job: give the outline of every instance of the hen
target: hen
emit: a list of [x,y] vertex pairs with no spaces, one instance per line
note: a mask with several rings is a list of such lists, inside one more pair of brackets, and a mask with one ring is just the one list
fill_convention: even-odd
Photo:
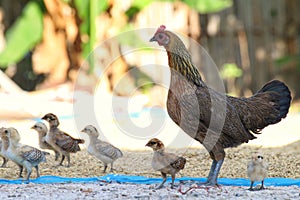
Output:
[[163,143],[158,139],[157,138],[153,138],[145,145],[153,149],[154,153],[152,163],[153,170],[160,171],[163,178],[163,182],[157,187],[157,189],[162,188],[164,184],[166,181],[167,174],[171,174],[172,180],[171,188],[173,189],[174,185],[175,176],[180,170],[184,169],[186,161],[186,159],[182,157],[180,157],[172,153],[169,153],[165,152],[165,148]]
[[277,80],[270,81],[251,97],[247,98],[238,98],[225,95],[218,92],[208,87],[202,79],[199,72],[192,62],[190,54],[178,36],[171,32],[166,30],[164,25],[161,25],[150,40],[151,42],[155,41],[166,49],[168,57],[168,62],[171,73],[171,78],[167,101],[167,111],[172,120],[187,134],[204,145],[213,160],[206,184],[207,185],[217,185],[217,178],[225,157],[225,148],[237,146],[248,141],[257,138],[252,134],[259,134],[262,129],[271,124],[278,123],[281,119],[286,117],[291,103],[291,95],[287,86],[283,83]]
[[50,145],[45,141],[45,137],[48,131],[48,130],[47,126],[43,123],[42,122],[38,122],[33,126],[30,128],[33,129],[37,131],[38,132],[39,142],[39,147],[42,149],[46,149],[54,151],[55,155],[55,161],[57,161],[59,157],[59,152],[56,150]]
[[254,182],[257,181],[261,181],[262,184],[259,190],[264,189],[264,180],[267,176],[268,172],[268,164],[263,160],[263,156],[260,155],[260,154],[256,154],[252,156],[252,160],[248,163],[247,168],[247,174],[251,182],[251,184],[249,190],[252,191],[254,190],[253,187]]
[[97,130],[94,126],[90,125],[88,125],[81,131],[88,135],[90,139],[90,143],[88,147],[88,153],[94,156],[100,160],[104,163],[104,168],[103,173],[105,173],[108,164],[111,163],[111,167],[110,172],[113,172],[113,162],[119,158],[123,156],[123,154],[121,150],[106,142],[98,139],[99,135],[98,131]]
[[61,166],[66,156],[68,162],[67,167],[70,167],[70,153],[75,153],[80,150],[79,144],[86,142],[82,139],[76,139],[72,137],[58,128],[59,124],[59,120],[58,120],[57,116],[51,113],[48,113],[41,119],[46,120],[49,124],[50,129],[47,134],[45,138],[45,141],[50,145],[63,156],[59,164]]
[[32,171],[32,167],[35,167],[38,178],[40,176],[39,171],[38,165],[42,162],[46,162],[46,157],[44,156],[49,154],[49,153],[41,151],[33,147],[19,143],[20,139],[20,136],[18,132],[15,128],[8,128],[4,131],[9,141],[9,145],[7,151],[7,157],[14,162],[20,167],[20,178],[24,167],[26,168],[27,174],[26,181],[28,181]]

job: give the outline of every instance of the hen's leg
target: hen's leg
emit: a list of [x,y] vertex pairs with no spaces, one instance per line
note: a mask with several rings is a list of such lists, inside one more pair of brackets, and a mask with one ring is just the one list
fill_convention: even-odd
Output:
[[209,174],[206,182],[202,183],[201,185],[209,186],[213,186],[217,185],[217,178],[220,170],[223,163],[224,159],[223,159],[219,160],[220,161],[213,160]]

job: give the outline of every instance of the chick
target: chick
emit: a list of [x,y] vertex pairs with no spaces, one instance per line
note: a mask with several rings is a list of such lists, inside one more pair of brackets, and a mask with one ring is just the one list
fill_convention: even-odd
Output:
[[264,180],[267,176],[268,172],[268,164],[263,160],[263,156],[259,154],[256,154],[252,156],[252,160],[248,163],[247,168],[247,174],[251,182],[251,184],[249,190],[252,191],[254,190],[253,187],[254,182],[257,181],[261,181],[262,184],[259,190],[264,189],[263,183],[264,185]]
[[163,179],[163,182],[156,188],[158,189],[162,188],[164,184],[166,181],[167,174],[171,174],[172,180],[171,188],[173,189],[174,187],[174,181],[176,173],[183,169],[184,169],[186,163],[186,159],[182,157],[180,157],[172,153],[169,153],[165,152],[165,148],[163,143],[158,139],[157,138],[153,138],[145,145],[153,149],[154,153],[152,161],[152,168],[157,171],[160,171]]
[[1,137],[0,144],[0,157],[2,157],[3,161],[2,166],[1,164],[1,168],[2,168],[6,167],[7,161],[8,163],[8,157],[7,159],[6,153],[9,143],[8,139],[4,132],[5,130],[6,129],[2,127],[1,129],[0,127],[0,139]]
[[47,113],[42,119],[46,120],[49,124],[50,129],[47,134],[45,138],[45,141],[50,145],[63,156],[59,164],[61,166],[66,156],[68,162],[67,167],[70,167],[70,153],[75,153],[80,150],[79,144],[86,142],[82,139],[76,139],[72,137],[58,128],[59,124],[59,120],[58,120],[57,116],[51,113]]
[[35,167],[38,178],[40,176],[39,171],[38,165],[42,162],[46,162],[46,157],[44,156],[50,154],[46,152],[43,152],[33,147],[19,143],[20,139],[20,136],[18,132],[15,128],[8,128],[4,131],[7,136],[9,141],[9,145],[7,151],[7,156],[20,167],[20,177],[24,167],[26,168],[27,174],[26,181],[28,181],[32,171],[32,167]]
[[104,163],[104,168],[103,173],[105,173],[107,168],[107,166],[110,162],[111,166],[110,172],[113,172],[113,162],[119,158],[123,156],[123,154],[121,150],[106,142],[98,139],[99,134],[97,130],[94,126],[90,125],[88,125],[81,131],[88,135],[90,139],[90,143],[88,147],[88,153],[94,156]]
[[46,149],[54,151],[55,155],[55,161],[57,161],[59,157],[59,151],[56,150],[50,145],[45,141],[45,137],[48,131],[48,130],[47,126],[43,123],[42,122],[38,122],[33,126],[30,128],[33,129],[37,131],[38,132],[39,142],[39,147],[42,149]]

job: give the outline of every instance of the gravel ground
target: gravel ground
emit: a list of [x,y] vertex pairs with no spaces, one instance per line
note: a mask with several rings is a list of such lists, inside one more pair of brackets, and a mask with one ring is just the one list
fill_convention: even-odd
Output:
[[[172,190],[168,187],[158,190],[154,190],[152,185],[146,185],[142,184],[138,185],[130,184],[105,183],[71,184],[42,184],[42,185],[30,183],[26,185],[0,185],[1,192],[0,195],[1,199],[62,199],[66,200],[71,199],[99,199],[103,200],[114,199],[136,199],[140,200],[157,199],[233,199],[262,199],[266,200],[283,199],[300,199],[299,187],[295,186],[285,187],[269,187],[264,190],[253,192],[248,191],[246,187],[238,187],[224,186],[220,188],[213,188],[205,189],[201,188],[192,190],[185,194],[179,192],[179,186],[175,189]],[[183,192],[189,188],[181,188]]]
[[[160,190],[153,190],[156,185],[105,183],[100,182],[98,183],[89,183],[81,184],[77,183],[65,184],[35,184],[31,183],[27,184],[8,184],[0,185],[1,190],[0,195],[0,199],[63,199],[158,199],[199,199],[199,198],[212,199],[300,199],[300,188],[296,186],[284,187],[267,187],[267,190],[252,192],[248,191],[247,187],[225,186],[220,188],[198,189],[193,190],[184,195],[178,191],[179,187],[177,183],[177,189],[171,190],[168,186]],[[300,178],[300,141],[283,147],[277,148],[262,148],[243,145],[237,148],[228,149],[226,158],[220,173],[220,177],[234,178],[241,177],[246,177],[246,166],[253,152],[262,152],[269,165],[269,177]],[[72,165],[70,168],[62,167],[57,167],[52,154],[48,158],[48,162],[40,164],[40,171],[41,175],[52,175],[70,177],[86,177],[103,176],[103,165],[84,150],[80,152],[72,155],[71,160]],[[124,151],[124,157],[116,161],[114,167],[116,173],[121,174],[140,175],[148,177],[160,177],[159,173],[152,170],[151,165],[152,151]],[[204,149],[188,148],[190,149],[170,150],[186,157],[188,161],[186,167],[177,177],[185,176],[196,177],[206,177],[210,167],[211,161],[207,153]],[[0,168],[0,174],[2,178],[9,179],[17,179],[18,169],[15,164],[10,161],[7,168]],[[189,186],[183,185],[182,191],[189,189]],[[31,178],[35,178],[34,171]]]

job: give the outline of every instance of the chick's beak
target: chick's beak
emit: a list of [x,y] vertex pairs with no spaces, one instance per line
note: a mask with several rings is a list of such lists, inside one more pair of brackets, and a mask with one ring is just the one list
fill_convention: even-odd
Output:
[[154,35],[150,40],[150,42],[152,42],[157,41]]

